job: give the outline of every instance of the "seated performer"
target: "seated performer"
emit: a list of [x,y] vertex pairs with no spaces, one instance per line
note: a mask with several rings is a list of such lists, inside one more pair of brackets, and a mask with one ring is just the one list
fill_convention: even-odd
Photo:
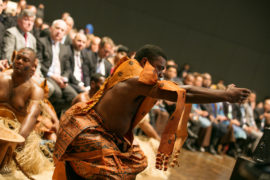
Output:
[[22,48],[16,53],[15,51],[12,57],[13,63],[13,69],[0,73],[0,108],[1,112],[0,116],[0,126],[4,126],[13,129],[26,139],[25,143],[10,143],[8,150],[8,152],[4,152],[4,150],[0,149],[0,154],[6,154],[4,162],[6,167],[10,167],[10,163],[5,160],[10,160],[14,150],[17,154],[16,158],[25,171],[32,173],[39,173],[51,163],[42,155],[42,153],[39,149],[39,140],[40,138],[33,130],[36,124],[37,118],[40,113],[40,105],[44,95],[43,90],[31,79],[36,69],[38,61],[34,50],[30,48]]
[[72,102],[72,106],[73,105],[79,102],[88,102],[93,95],[100,89],[101,85],[103,85],[103,84],[105,80],[105,76],[101,75],[103,74],[97,73],[91,76],[90,86],[90,90],[89,90],[85,92],[81,93],[74,98]]
[[93,179],[135,179],[136,175],[145,169],[147,165],[147,159],[134,140],[132,130],[152,107],[158,98],[176,102],[176,109],[168,121],[167,125],[161,137],[161,142],[158,151],[156,162],[156,168],[167,170],[168,165],[173,166],[177,163],[177,158],[181,148],[187,135],[186,125],[190,107],[184,103],[206,103],[223,101],[236,102],[241,102],[246,99],[250,92],[248,89],[241,88],[237,88],[233,86],[225,90],[214,90],[190,86],[184,86],[181,88],[177,85],[169,81],[160,81],[166,64],[166,56],[159,47],[152,45],[146,45],[139,49],[134,59],[122,58],[112,74],[105,82],[98,92],[87,102],[78,103],[71,107],[62,117],[55,147],[54,158],[56,167],[54,172],[53,179],[74,179],[78,178]]

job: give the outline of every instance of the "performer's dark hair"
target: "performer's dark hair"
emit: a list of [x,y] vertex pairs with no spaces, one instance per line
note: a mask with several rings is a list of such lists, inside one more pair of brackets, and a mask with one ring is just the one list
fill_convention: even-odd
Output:
[[139,49],[136,53],[135,58],[137,61],[141,61],[145,56],[149,61],[155,60],[153,59],[159,56],[163,57],[166,61],[167,59],[167,57],[161,48],[157,46],[149,44],[147,44],[145,45]]
[[99,73],[96,73],[91,76],[91,81],[95,81],[93,82],[98,83],[100,78],[102,77],[106,77],[104,76],[103,75]]

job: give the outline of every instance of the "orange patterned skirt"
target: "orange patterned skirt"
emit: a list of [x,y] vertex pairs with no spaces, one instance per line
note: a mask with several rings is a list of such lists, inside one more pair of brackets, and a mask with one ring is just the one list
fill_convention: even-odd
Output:
[[[67,179],[71,179],[71,177],[75,174],[86,179],[123,179],[127,180],[131,179],[135,179],[137,174],[144,170],[147,166],[147,161],[146,157],[140,148],[138,144],[133,144],[132,146],[128,146],[128,144],[123,137],[117,136],[116,134],[105,129],[103,122],[100,116],[92,109],[87,116],[90,122],[91,121],[91,127],[88,127],[79,134],[69,146],[66,151],[63,157],[63,160],[66,161],[66,170]],[[69,168],[67,168],[68,164]]]

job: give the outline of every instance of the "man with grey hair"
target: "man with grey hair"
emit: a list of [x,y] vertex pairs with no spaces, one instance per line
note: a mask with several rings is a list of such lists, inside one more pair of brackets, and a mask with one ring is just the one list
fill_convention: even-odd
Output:
[[10,62],[12,54],[14,50],[18,50],[25,47],[29,47],[35,50],[36,52],[36,40],[35,38],[30,32],[33,28],[34,23],[35,19],[35,13],[32,11],[28,9],[24,9],[19,15],[17,19],[17,26],[13,27],[10,28],[6,30],[3,40],[2,48],[1,49],[2,59],[8,59]]
[[49,99],[56,108],[57,113],[60,113],[64,109],[71,104],[72,100],[77,94],[75,90],[70,86],[68,80],[71,72],[70,61],[71,55],[71,51],[70,47],[60,44],[65,34],[67,27],[66,22],[60,19],[54,21],[50,29],[50,36],[40,38],[38,42],[38,57],[40,61],[41,67],[41,72],[53,86],[51,89],[49,86],[49,94],[50,98]]

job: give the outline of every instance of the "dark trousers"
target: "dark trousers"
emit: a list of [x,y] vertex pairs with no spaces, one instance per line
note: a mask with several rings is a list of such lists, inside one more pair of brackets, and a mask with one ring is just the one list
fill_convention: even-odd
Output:
[[49,99],[50,101],[54,106],[57,113],[62,112],[60,111],[65,110],[70,107],[72,101],[77,95],[77,93],[70,85],[66,85],[68,86],[64,88],[60,88],[59,86],[53,79],[49,78],[47,80],[53,85],[54,89],[54,91]]

